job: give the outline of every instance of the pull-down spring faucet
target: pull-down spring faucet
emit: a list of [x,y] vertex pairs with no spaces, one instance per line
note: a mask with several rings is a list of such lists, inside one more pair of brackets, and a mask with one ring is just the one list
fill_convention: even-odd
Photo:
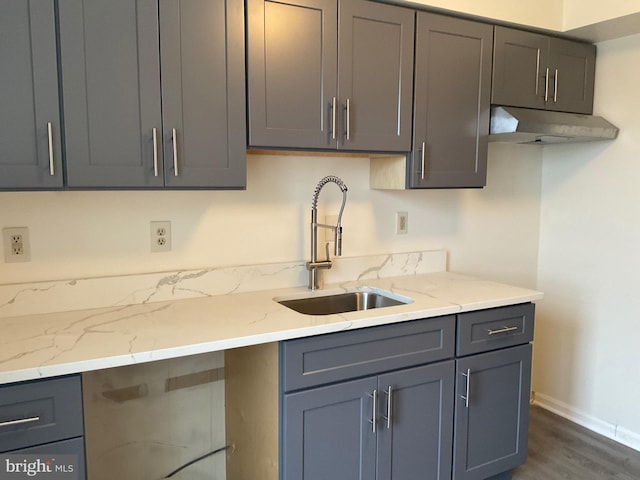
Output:
[[[319,269],[328,269],[332,267],[332,263],[329,253],[329,242],[325,243],[326,260],[322,261],[318,261],[317,256],[317,239],[318,227],[330,229],[334,231],[335,248],[335,256],[340,256],[342,248],[342,231],[341,220],[344,209],[346,203],[347,187],[339,177],[333,176],[327,176],[319,181],[314,192],[311,214],[311,260],[305,264],[309,272],[309,289],[314,290],[319,288]],[[336,225],[319,224],[317,220],[317,205],[320,192],[325,185],[331,182],[337,184],[341,190],[343,195],[342,202]]]

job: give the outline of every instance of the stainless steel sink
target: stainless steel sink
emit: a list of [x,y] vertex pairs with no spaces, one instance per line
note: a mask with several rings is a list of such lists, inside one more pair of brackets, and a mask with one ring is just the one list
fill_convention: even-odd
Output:
[[317,295],[301,298],[279,299],[274,299],[279,303],[302,314],[313,315],[326,315],[373,309],[394,306],[412,303],[412,299],[393,294],[382,290],[374,289],[362,289],[362,290],[323,295]]

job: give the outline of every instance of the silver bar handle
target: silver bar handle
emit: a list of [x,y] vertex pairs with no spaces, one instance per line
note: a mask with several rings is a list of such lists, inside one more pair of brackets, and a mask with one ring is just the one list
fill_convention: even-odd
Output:
[[177,133],[176,128],[173,128],[172,131],[173,156],[174,176],[178,176],[179,175],[178,164],[178,150]]
[[385,392],[387,396],[387,408],[386,415],[384,418],[386,421],[386,425],[387,429],[391,429],[392,417],[392,413],[393,409],[392,404],[392,393],[393,395],[392,387],[393,386],[389,385],[387,391]]
[[332,139],[335,140],[336,138],[336,104],[337,100],[336,97],[333,97],[332,102]]
[[467,373],[460,372],[461,374],[462,375],[466,377],[466,395],[460,395],[460,399],[461,398],[465,400],[465,408],[469,408],[470,391],[470,387],[471,369],[467,369]]
[[555,69],[554,86],[554,103],[557,103],[557,99],[558,83],[558,69]]
[[546,103],[548,101],[548,97],[549,79],[549,74],[550,72],[548,67],[546,68],[545,83],[545,94],[544,98]]
[[490,329],[487,330],[488,334],[489,335],[493,335],[505,333],[515,331],[519,329],[519,327],[517,326],[510,326],[508,327],[506,326],[499,329],[494,330]]
[[421,180],[425,180],[425,158],[426,152],[425,154],[426,146],[426,142],[422,141],[421,160]]
[[55,176],[54,161],[53,137],[53,127],[51,122],[47,123],[48,142],[49,164],[49,168],[50,176]]
[[539,91],[540,67],[540,57],[541,53],[540,49],[537,50],[536,69],[536,70],[535,93],[537,97]]
[[8,421],[0,422],[0,427],[5,427],[23,424],[29,423],[36,422],[40,420],[40,416],[33,416],[35,417],[31,417],[20,419]]
[[367,395],[372,399],[372,419],[368,421],[372,424],[372,433],[376,433],[377,417],[377,389],[374,389],[371,395]]
[[348,97],[346,100],[346,140],[350,140],[350,100]]
[[157,132],[157,128],[154,127],[152,130],[153,140],[153,152],[154,172],[154,176],[157,177],[159,176],[158,161],[158,153]]

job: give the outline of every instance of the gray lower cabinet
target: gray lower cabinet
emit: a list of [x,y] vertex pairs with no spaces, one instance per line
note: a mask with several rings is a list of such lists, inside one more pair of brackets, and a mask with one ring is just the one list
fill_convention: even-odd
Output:
[[402,370],[382,375],[378,378],[378,392],[380,392],[383,408],[378,438],[377,467],[378,474],[377,479],[392,480],[443,480],[451,478],[451,466],[452,456],[450,446],[452,442],[453,432],[451,420],[453,415],[453,386],[454,360]]
[[447,480],[451,478],[451,446],[453,431],[453,396],[454,366],[453,353],[455,317],[448,316],[284,342],[281,346],[281,458],[280,479],[285,480],[358,479],[367,480]]
[[375,480],[376,437],[371,424],[374,401],[368,396],[373,394],[377,383],[375,377],[361,379],[285,395],[282,402],[283,415],[282,420],[282,457],[281,480],[352,479]]
[[67,186],[75,188],[243,187],[245,183],[243,4],[237,0],[91,0],[59,0],[60,44]]
[[592,114],[593,105],[596,47],[592,44],[549,36],[541,34],[496,26],[495,33],[492,92],[492,104],[587,114]]
[[493,29],[492,25],[423,12],[419,12],[417,16],[414,115],[414,131],[412,153],[408,156],[407,183],[410,188],[444,188],[483,187],[486,183],[490,106]]
[[530,303],[460,314],[457,318],[455,424],[453,459],[453,480],[482,480],[492,478],[510,478],[510,470],[526,462],[531,373],[532,348],[529,342],[533,339],[534,317],[534,305]]
[[482,480],[512,469],[526,462],[531,372],[531,344],[472,356],[457,360],[456,404],[454,462],[454,480]]
[[62,187],[63,179],[61,148],[61,130],[58,93],[58,73],[56,57],[56,43],[54,3],[50,1],[32,0],[19,1],[9,0],[0,0],[0,56],[2,67],[0,78],[0,189],[54,189]]
[[409,151],[411,142],[411,116],[414,28],[414,12],[408,9],[361,0],[290,0],[283,2],[267,0],[247,0],[248,125],[249,146],[258,148],[327,149],[366,151]]
[[526,461],[531,373],[531,358],[534,321],[534,304],[528,303],[364,329],[287,341],[280,344],[280,480],[360,479],[365,480],[508,480],[512,469]]
[[53,469],[57,464],[59,471],[76,473],[78,480],[86,479],[81,379],[80,375],[67,376],[0,386],[0,453],[10,455],[19,463],[22,455],[37,455],[43,463],[53,459]]
[[353,479],[390,480],[449,479],[451,474],[451,454],[452,428],[453,379],[454,363],[450,361],[403,370],[284,395],[283,400],[283,461],[282,478],[288,480]]

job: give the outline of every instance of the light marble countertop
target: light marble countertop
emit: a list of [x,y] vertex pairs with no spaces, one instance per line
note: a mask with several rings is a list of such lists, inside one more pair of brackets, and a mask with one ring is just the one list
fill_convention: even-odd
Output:
[[141,363],[327,333],[539,300],[544,295],[540,292],[448,272],[439,272],[345,282],[328,286],[314,295],[324,295],[335,290],[354,289],[369,287],[383,289],[414,300],[409,304],[364,311],[322,316],[303,315],[277,303],[274,298],[313,294],[304,287],[283,288],[132,305],[0,318],[0,384]]

